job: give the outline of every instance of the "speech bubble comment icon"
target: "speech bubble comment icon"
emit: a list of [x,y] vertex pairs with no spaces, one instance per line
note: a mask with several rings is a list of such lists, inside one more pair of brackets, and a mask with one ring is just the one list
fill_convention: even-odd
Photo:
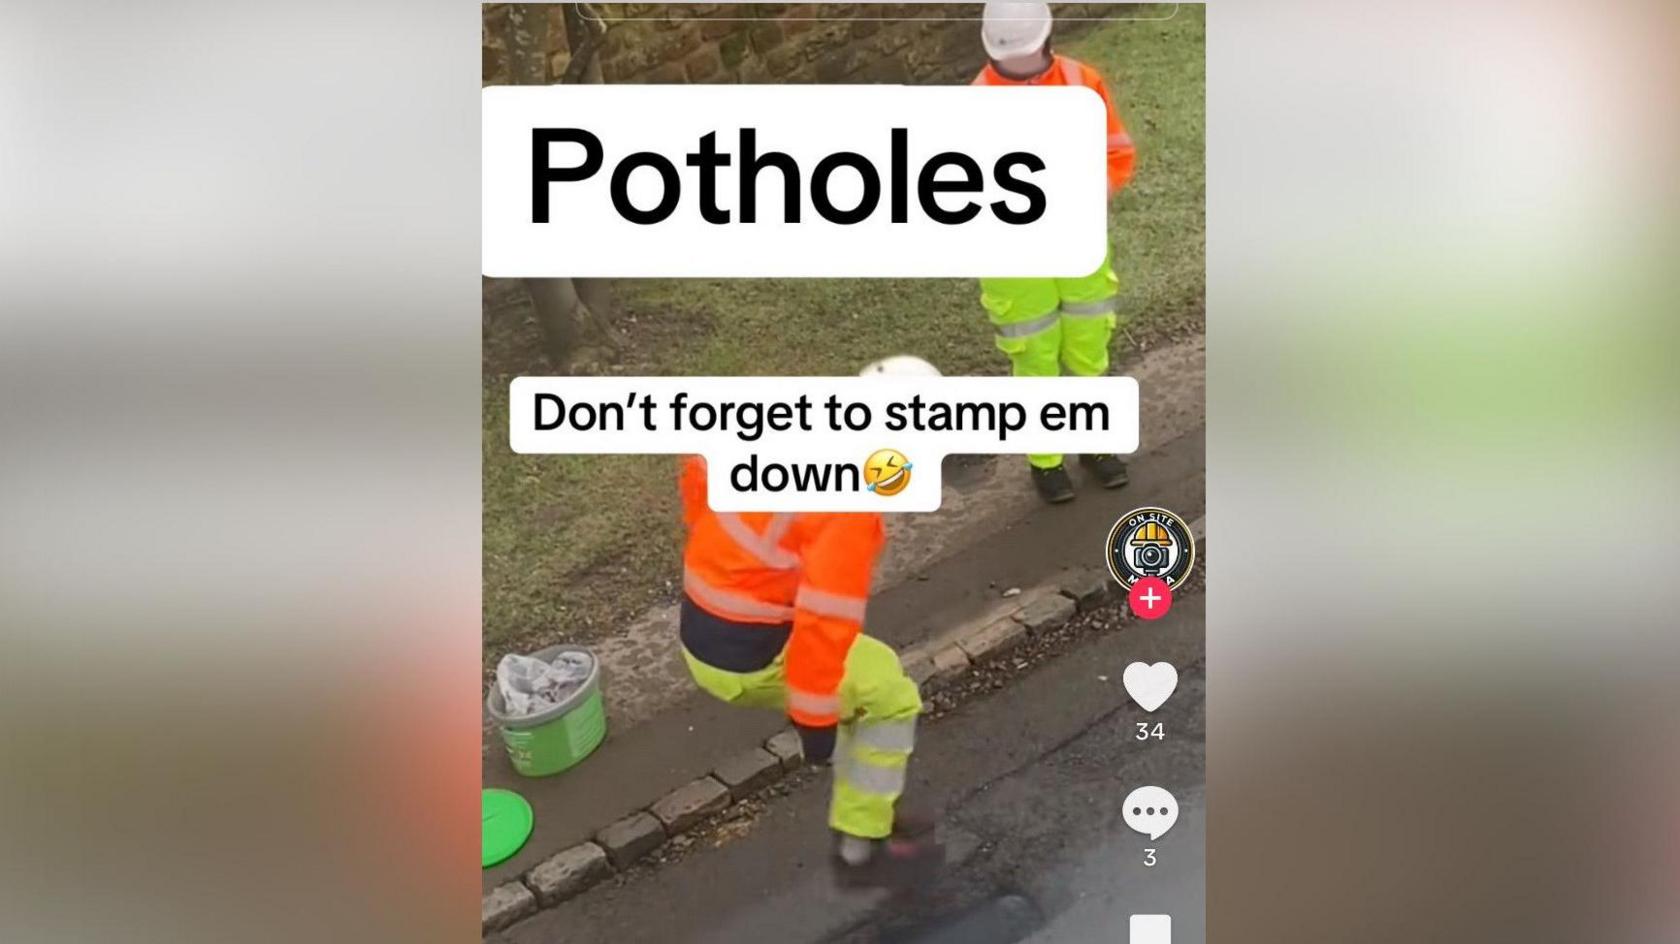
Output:
[[1154,786],[1136,788],[1127,797],[1124,804],[1124,820],[1129,827],[1153,840],[1167,833],[1175,823],[1178,815],[1178,806],[1174,797],[1167,790]]

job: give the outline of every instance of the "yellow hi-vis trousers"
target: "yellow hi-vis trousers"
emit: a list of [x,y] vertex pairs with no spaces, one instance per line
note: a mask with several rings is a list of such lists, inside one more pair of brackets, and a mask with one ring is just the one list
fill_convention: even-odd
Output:
[[[907,764],[914,745],[915,722],[923,706],[916,683],[905,674],[896,653],[882,641],[861,634],[854,642],[847,657],[840,689],[841,717],[833,763],[833,785],[829,822],[836,831],[863,838],[884,838],[892,832],[895,802],[904,790]],[[699,687],[725,702],[741,706],[785,710],[786,683],[783,654],[765,669],[744,673],[721,670],[697,660],[684,649],[684,658]]]
[[[1088,276],[1070,279],[1028,278],[981,278],[982,302],[996,331],[996,346],[1010,357],[1014,376],[1058,376],[1062,365],[1074,376],[1102,376],[1109,367],[1109,342],[1117,326],[1118,278],[1106,256],[1101,266]],[[1028,455],[1029,464],[1041,468],[1052,468],[1062,463],[1061,455]]]

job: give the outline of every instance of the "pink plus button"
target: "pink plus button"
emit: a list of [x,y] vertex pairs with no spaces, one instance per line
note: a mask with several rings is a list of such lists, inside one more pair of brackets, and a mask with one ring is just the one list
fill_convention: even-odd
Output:
[[1171,606],[1172,600],[1171,590],[1165,581],[1158,577],[1141,577],[1130,588],[1128,599],[1131,610],[1139,619],[1153,620],[1165,616]]

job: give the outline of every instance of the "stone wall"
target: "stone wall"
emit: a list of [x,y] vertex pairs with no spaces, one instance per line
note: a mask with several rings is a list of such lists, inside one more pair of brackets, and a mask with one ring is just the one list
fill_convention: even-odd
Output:
[[[685,83],[692,82],[949,83],[969,80],[985,61],[978,37],[981,4],[611,4],[594,5],[609,27],[599,55],[602,80],[611,83]],[[484,84],[499,84],[508,80],[504,40],[508,4],[484,5]],[[1131,5],[1093,4],[1055,4],[1059,36],[1071,35],[1088,25],[1073,17],[1125,15]],[[550,82],[563,73],[570,61],[560,5],[548,7],[547,52]]]

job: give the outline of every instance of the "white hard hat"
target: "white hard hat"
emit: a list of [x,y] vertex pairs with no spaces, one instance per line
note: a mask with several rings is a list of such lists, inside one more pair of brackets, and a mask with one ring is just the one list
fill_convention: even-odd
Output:
[[862,369],[859,375],[864,377],[881,376],[940,376],[939,370],[926,360],[910,355],[895,355],[871,363]]
[[1016,59],[1037,53],[1048,41],[1052,25],[1052,14],[1048,4],[1039,2],[989,2],[983,9],[982,41],[989,58],[998,61]]

